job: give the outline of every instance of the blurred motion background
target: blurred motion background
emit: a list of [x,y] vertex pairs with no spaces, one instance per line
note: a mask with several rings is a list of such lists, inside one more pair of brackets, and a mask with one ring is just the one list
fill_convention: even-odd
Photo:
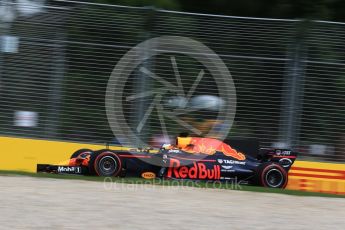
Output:
[[[236,87],[237,105],[234,123],[228,134],[228,138],[254,138],[259,140],[262,147],[290,147],[300,152],[302,158],[341,162],[345,162],[345,22],[345,2],[340,0],[299,1],[295,0],[253,0],[231,1],[222,0],[204,1],[161,0],[151,1],[146,0],[94,1],[83,2],[71,1],[17,0],[2,0],[0,7],[0,31],[1,41],[0,64],[0,135],[9,136],[96,143],[103,143],[114,138],[107,119],[104,102],[106,89],[109,77],[119,59],[130,49],[144,40],[165,35],[189,37],[205,44],[219,55],[228,67]],[[139,121],[153,100],[145,97],[138,101],[127,101],[127,96],[161,87],[137,69],[127,79],[122,103],[126,117],[135,130]],[[176,62],[183,86],[186,90],[191,88],[203,65],[183,55],[175,55]],[[174,83],[176,71],[169,55],[159,55],[143,63],[144,67],[167,81]],[[219,96],[219,86],[206,69],[204,75],[193,96]],[[162,131],[157,114],[153,112],[139,135],[148,140],[160,136]],[[216,126],[213,111],[202,111],[180,119],[201,126],[207,122]],[[170,133],[175,134],[185,131],[168,119],[166,123]],[[168,110],[175,96],[167,94],[163,99]],[[143,56],[155,51],[153,47],[148,47]]]

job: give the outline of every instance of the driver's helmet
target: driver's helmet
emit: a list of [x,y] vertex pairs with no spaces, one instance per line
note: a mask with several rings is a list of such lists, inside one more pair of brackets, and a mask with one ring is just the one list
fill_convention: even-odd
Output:
[[161,149],[168,150],[174,148],[174,146],[170,144],[163,144],[161,147]]
[[[202,132],[200,136],[204,136],[208,134],[212,129],[218,133],[222,133],[222,130],[226,130],[227,126],[225,125],[223,120],[218,118],[219,113],[225,106],[225,101],[221,98],[217,96],[213,95],[198,95],[193,97],[188,100],[183,97],[173,97],[168,100],[166,104],[169,107],[175,109],[186,109],[191,111],[183,114],[180,118],[184,122]],[[187,132],[190,130],[181,130],[182,132],[186,131]]]

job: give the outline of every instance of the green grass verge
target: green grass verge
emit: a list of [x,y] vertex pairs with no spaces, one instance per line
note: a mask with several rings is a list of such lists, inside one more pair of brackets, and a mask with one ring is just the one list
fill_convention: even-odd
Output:
[[28,176],[38,178],[65,179],[91,181],[102,182],[106,181],[109,182],[131,184],[147,184],[165,186],[184,186],[200,188],[228,189],[242,191],[257,192],[270,193],[291,195],[300,196],[315,196],[324,197],[345,198],[345,195],[339,195],[323,193],[288,190],[259,187],[253,186],[243,185],[237,186],[233,184],[222,183],[218,182],[189,181],[175,180],[169,180],[155,179],[149,180],[141,178],[130,177],[122,178],[110,178],[90,176],[68,175],[62,175],[43,173],[34,173],[15,171],[0,171],[0,176]]

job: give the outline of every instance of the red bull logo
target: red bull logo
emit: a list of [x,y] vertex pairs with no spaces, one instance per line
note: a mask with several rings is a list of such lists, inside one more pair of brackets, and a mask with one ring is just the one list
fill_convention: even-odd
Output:
[[177,146],[183,150],[184,151],[191,153],[201,153],[209,155],[213,155],[214,154],[218,151],[218,152],[222,152],[224,155],[232,157],[238,160],[245,160],[246,158],[244,154],[240,152],[238,152],[227,144],[219,140],[210,138],[187,137],[186,138],[178,137],[177,140]]
[[170,161],[169,168],[167,173],[167,177],[181,179],[211,179],[215,180],[220,179],[220,166],[218,165],[214,165],[212,169],[207,169],[206,165],[203,163],[199,162],[195,162],[194,161],[193,166],[189,167],[185,166],[181,166],[180,161],[176,159],[170,159]]

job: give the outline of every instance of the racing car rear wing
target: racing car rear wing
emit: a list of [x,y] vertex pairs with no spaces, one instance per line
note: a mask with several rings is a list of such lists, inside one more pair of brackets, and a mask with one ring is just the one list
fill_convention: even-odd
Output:
[[295,152],[289,149],[275,149],[265,148],[261,148],[259,151],[259,153],[257,159],[263,161],[277,162],[285,168],[287,169],[291,169],[290,168],[296,159],[297,157],[297,152]]

